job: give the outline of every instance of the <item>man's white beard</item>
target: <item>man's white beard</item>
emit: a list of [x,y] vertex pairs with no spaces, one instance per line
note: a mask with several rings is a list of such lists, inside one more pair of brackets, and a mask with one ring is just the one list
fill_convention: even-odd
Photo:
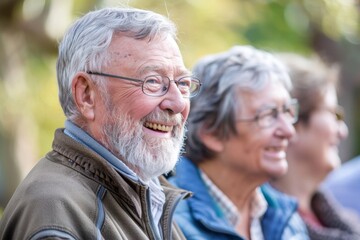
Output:
[[[179,158],[179,155],[183,152],[184,134],[184,127],[181,126],[182,120],[180,114],[172,116],[165,112],[159,112],[151,113],[139,122],[135,121],[128,116],[124,116],[123,114],[116,114],[113,108],[106,124],[103,127],[103,131],[105,138],[105,142],[109,144],[110,150],[116,155],[145,182],[152,178],[157,177],[172,170]],[[171,138],[151,137],[146,136],[143,131],[143,125],[145,121],[158,122],[166,123],[171,121],[176,123],[173,129]]]

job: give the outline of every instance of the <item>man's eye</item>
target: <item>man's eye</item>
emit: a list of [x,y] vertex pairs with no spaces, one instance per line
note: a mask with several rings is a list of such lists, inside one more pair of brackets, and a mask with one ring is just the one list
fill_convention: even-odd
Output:
[[181,87],[190,88],[191,84],[191,81],[183,80],[179,82],[178,81],[178,86]]
[[146,79],[146,83],[149,84],[158,85],[156,84],[161,84],[162,81],[160,77],[152,76],[147,78]]
[[179,87],[183,87],[190,88],[191,84],[192,81],[190,77],[182,77],[184,78],[180,78],[177,82],[177,84]]

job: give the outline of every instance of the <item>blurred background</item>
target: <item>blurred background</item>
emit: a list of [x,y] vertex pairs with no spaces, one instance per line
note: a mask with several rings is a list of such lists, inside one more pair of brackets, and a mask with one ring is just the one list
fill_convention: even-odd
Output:
[[62,127],[65,119],[58,101],[55,66],[57,54],[57,46],[64,32],[76,18],[91,10],[108,6],[130,6],[152,10],[167,16],[177,24],[179,33],[180,46],[186,65],[190,68],[202,55],[223,51],[236,44],[253,46],[271,52],[293,52],[305,55],[319,54],[327,63],[337,64],[342,68],[339,95],[339,102],[345,109],[346,119],[350,132],[349,138],[340,146],[340,154],[344,162],[360,153],[360,61],[360,0],[350,0],[169,0],[130,0],[126,1],[90,0],[0,0],[0,209],[4,207],[15,188],[41,156],[50,150],[55,128]]

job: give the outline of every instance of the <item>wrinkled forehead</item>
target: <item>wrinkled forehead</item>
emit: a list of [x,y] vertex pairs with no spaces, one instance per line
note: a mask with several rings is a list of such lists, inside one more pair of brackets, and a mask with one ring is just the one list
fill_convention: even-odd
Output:
[[189,72],[185,67],[181,53],[175,39],[168,35],[160,35],[152,39],[148,38],[142,39],[136,39],[126,36],[118,35],[113,38],[108,50],[108,63],[113,66],[120,67],[132,66],[137,68],[137,71],[146,72],[153,70],[158,70],[172,68],[179,69],[175,71],[184,71]]

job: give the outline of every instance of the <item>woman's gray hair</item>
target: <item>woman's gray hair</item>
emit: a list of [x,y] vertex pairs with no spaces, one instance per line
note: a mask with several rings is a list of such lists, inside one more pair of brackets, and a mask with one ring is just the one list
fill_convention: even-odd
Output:
[[[73,99],[71,87],[72,80],[76,73],[82,71],[101,71],[101,68],[107,65],[109,60],[107,50],[113,38],[114,34],[121,34],[122,36],[131,37],[135,39],[142,39],[149,38],[150,41],[159,35],[167,36],[169,35],[176,40],[176,36],[177,32],[175,24],[165,17],[159,14],[149,11],[131,8],[107,8],[90,12],[79,19],[72,25],[65,35],[59,47],[59,54],[57,64],[57,76],[59,88],[59,95],[60,103],[67,118],[74,120],[79,114]],[[102,83],[98,82],[101,88],[105,88]]]
[[204,159],[211,159],[215,153],[204,145],[199,137],[200,131],[209,132],[220,140],[225,140],[233,136],[238,134],[236,127],[236,120],[241,110],[242,97],[242,93],[247,92],[256,92],[260,90],[270,81],[275,81],[279,82],[289,91],[291,88],[291,81],[282,63],[275,58],[272,54],[256,49],[250,46],[236,46],[225,52],[204,57],[193,67],[193,72],[202,82],[201,92],[195,97],[191,99],[191,110],[189,115],[187,129],[186,150],[185,155],[195,162],[200,162]]

